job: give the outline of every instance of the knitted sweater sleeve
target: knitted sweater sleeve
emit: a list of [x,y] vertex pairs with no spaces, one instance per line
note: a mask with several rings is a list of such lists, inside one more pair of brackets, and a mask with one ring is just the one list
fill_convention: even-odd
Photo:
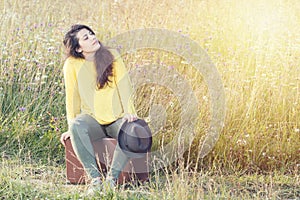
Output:
[[124,109],[124,114],[128,114],[126,113],[132,114],[136,114],[136,111],[134,106],[133,95],[134,91],[128,72],[123,61],[121,57],[118,53],[117,51],[114,51],[112,52],[115,58],[115,60],[114,64],[116,75],[116,82],[120,95],[120,99]]
[[66,111],[68,124],[69,128],[73,119],[80,113],[81,103],[80,97],[78,89],[77,76],[76,71],[76,67],[72,61],[72,58],[69,58],[65,61],[63,69],[64,75],[65,90],[66,96]]

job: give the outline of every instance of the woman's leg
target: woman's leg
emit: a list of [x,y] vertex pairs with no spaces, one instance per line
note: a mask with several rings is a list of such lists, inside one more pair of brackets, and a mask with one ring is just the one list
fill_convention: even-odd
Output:
[[[115,149],[111,166],[110,170],[107,175],[108,178],[112,178],[113,180],[117,180],[119,176],[120,173],[123,169],[127,163],[129,159],[129,157],[125,154],[123,152],[119,146],[118,142],[117,145]],[[106,127],[106,131],[109,136],[116,139],[118,138],[118,134],[122,124],[122,119],[119,119],[107,126]]]
[[103,129],[99,123],[92,117],[89,115],[86,114],[76,117],[70,128],[71,134],[71,140],[74,151],[77,156],[83,165],[87,174],[91,178],[95,178],[101,176],[98,169],[94,151],[93,146],[91,141],[92,141],[106,137],[106,135]]

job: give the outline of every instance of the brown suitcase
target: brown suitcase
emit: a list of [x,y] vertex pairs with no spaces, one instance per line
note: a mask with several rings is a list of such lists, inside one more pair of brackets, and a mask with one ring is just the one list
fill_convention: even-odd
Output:
[[[144,182],[149,179],[149,161],[150,155],[145,156],[147,157],[130,159],[124,168],[120,175],[118,180],[118,184],[120,184],[137,181]],[[66,174],[67,180],[70,184],[84,184],[88,181],[84,169],[82,165],[75,154],[70,139],[67,139],[65,143]],[[113,157],[113,153],[117,144],[117,140],[110,138],[106,138],[93,142],[94,149],[99,170],[105,176],[107,169],[110,165]]]

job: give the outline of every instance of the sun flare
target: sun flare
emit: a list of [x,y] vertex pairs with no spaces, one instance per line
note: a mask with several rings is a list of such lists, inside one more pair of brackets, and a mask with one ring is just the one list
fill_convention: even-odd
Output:
[[[276,37],[284,33],[288,28],[290,20],[288,19],[293,16],[287,10],[283,1],[241,1],[236,8],[238,11],[237,16],[241,21],[244,25],[245,28],[255,36],[267,35],[271,37]],[[244,29],[240,31],[245,31]]]

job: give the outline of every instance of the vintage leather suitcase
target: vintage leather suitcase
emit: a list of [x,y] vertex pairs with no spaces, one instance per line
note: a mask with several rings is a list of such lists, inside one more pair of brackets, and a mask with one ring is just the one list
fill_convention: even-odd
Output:
[[[138,181],[143,182],[148,181],[149,177],[149,173],[150,153],[146,157],[130,159],[126,166],[124,168],[120,175],[118,180],[118,184],[122,184],[130,182]],[[87,183],[87,177],[85,173],[84,169],[82,165],[75,154],[70,139],[67,139],[65,143],[66,174],[67,181],[71,184],[83,184]],[[100,140],[93,142],[94,149],[99,170],[105,176],[111,163],[113,157],[113,153],[117,143],[116,139],[110,138],[105,138]]]

